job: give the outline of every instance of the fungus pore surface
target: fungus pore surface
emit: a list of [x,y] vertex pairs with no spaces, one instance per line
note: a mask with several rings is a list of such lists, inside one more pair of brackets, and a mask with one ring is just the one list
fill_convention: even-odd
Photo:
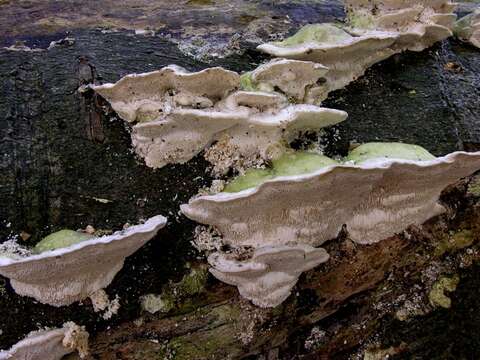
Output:
[[245,298],[250,300],[256,305],[262,307],[274,307],[280,304],[288,297],[302,272],[309,270],[328,260],[330,255],[322,248],[315,248],[308,245],[301,244],[297,245],[267,246],[255,249],[248,259],[238,260],[234,255],[221,252],[215,252],[208,257],[208,261],[212,267],[210,271],[216,278],[228,284],[237,286],[240,294]]
[[[195,73],[188,73],[182,69],[172,66],[151,73],[127,76],[115,83],[92,87],[96,92],[108,100],[120,117],[129,122],[136,122],[132,129],[132,143],[136,151],[150,167],[159,168],[171,163],[184,163],[213,144],[222,144],[209,149],[206,158],[214,164],[216,172],[224,173],[236,163],[243,162],[246,166],[271,159],[288,147],[289,140],[303,130],[318,130],[345,120],[348,115],[342,111],[323,108],[310,104],[290,104],[288,101],[313,103],[318,88],[316,84],[326,71],[322,65],[302,61],[274,60],[243,76],[243,82],[237,73],[217,68],[208,69]],[[249,91],[234,91],[242,86]],[[231,154],[235,154],[238,159],[232,161]]]
[[322,86],[318,86],[310,91],[309,98],[318,103],[327,97],[329,92],[342,88],[352,81],[363,75],[366,69],[376,63],[405,50],[420,51],[452,35],[452,30],[456,16],[453,12],[455,5],[447,0],[430,0],[419,3],[412,1],[388,1],[346,0],[347,20],[347,25],[328,23],[306,25],[294,35],[281,41],[272,42],[260,45],[258,49],[276,57],[317,62],[329,69],[324,76],[325,81]]
[[[224,243],[234,246],[252,246],[256,248],[268,245],[279,245],[299,243],[317,246],[336,237],[345,223],[351,239],[356,242],[365,244],[374,243],[391,236],[412,224],[421,224],[430,218],[443,212],[444,208],[438,202],[442,190],[450,184],[480,169],[480,152],[474,153],[457,152],[431,160],[411,160],[412,156],[429,159],[431,155],[414,147],[409,152],[405,150],[395,158],[387,158],[391,151],[380,152],[376,144],[376,156],[367,160],[361,150],[354,151],[351,157],[359,153],[361,163],[357,165],[347,164],[328,166],[307,174],[280,177],[266,180],[256,187],[233,193],[221,193],[196,197],[181,206],[182,212],[191,219],[204,224],[212,225],[222,234]],[[400,158],[405,152],[407,159]],[[400,144],[393,144],[394,149]]]

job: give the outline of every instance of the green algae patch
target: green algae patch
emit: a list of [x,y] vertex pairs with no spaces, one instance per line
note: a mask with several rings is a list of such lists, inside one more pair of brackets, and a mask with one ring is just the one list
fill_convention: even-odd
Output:
[[470,182],[468,186],[468,193],[469,193],[477,197],[480,197],[480,176],[475,176]]
[[167,284],[160,295],[154,294],[148,294],[141,297],[141,306],[144,311],[147,311],[153,314],[158,312],[167,313],[172,310],[177,309],[182,313],[184,305],[182,303],[184,300],[188,302],[192,296],[199,294],[205,291],[205,287],[208,279],[208,267],[203,265],[196,268],[194,268],[179,281],[180,282]]
[[80,242],[93,238],[94,236],[89,234],[71,230],[64,229],[51,234],[44,238],[38,243],[37,243],[33,249],[33,252],[38,254],[43,252],[57,249],[67,247]]
[[347,20],[349,25],[354,28],[369,29],[371,29],[375,27],[374,19],[373,15],[367,12],[349,12]]
[[208,277],[208,271],[207,267],[201,267],[192,269],[189,274],[185,275],[180,282],[176,284],[176,288],[178,293],[182,296],[189,296],[193,295],[198,294],[204,291]]
[[216,3],[212,0],[189,0],[187,4],[190,5],[202,6],[209,5],[213,5]]
[[253,169],[247,170],[245,174],[235,178],[228,184],[224,188],[223,192],[233,193],[259,186],[266,181],[277,177],[299,175],[311,173],[330,165],[336,165],[339,163],[323,155],[307,152],[288,152],[272,162],[272,167],[268,169]]
[[444,292],[451,292],[455,291],[457,287],[460,280],[458,276],[459,275],[455,275],[451,277],[442,277],[434,283],[430,292],[428,296],[431,305],[435,306],[439,306],[447,309],[451,307],[451,299]]
[[435,248],[435,255],[440,256],[448,252],[454,252],[454,251],[466,248],[472,245],[474,241],[474,233],[470,230],[461,230],[450,237],[441,241],[439,245]]
[[398,159],[420,161],[432,160],[436,158],[425,149],[417,145],[398,143],[385,143],[373,142],[360,145],[349,153],[345,161],[352,161],[357,164],[360,164],[369,160],[382,158],[393,159]]
[[294,35],[282,41],[277,42],[273,42],[274,45],[283,47],[287,47],[309,43],[314,43],[328,45],[334,45],[350,39],[352,36],[338,26],[328,23],[322,24],[310,24],[303,27]]
[[240,89],[246,91],[256,91],[258,90],[254,83],[253,78],[252,80],[251,72],[246,72],[240,76]]
[[267,169],[250,169],[245,172],[245,174],[237,177],[225,186],[223,191],[231,193],[239,192],[243,190],[255,187],[261,184],[267,180],[272,179],[273,177],[272,171]]
[[167,313],[175,307],[175,303],[174,299],[170,296],[150,294],[148,294],[141,297],[141,306],[143,310],[148,312],[154,314],[158,312]]
[[327,166],[338,165],[338,162],[326,156],[314,153],[306,152],[298,152],[294,153],[287,153],[283,155],[278,159],[272,162],[275,176],[287,176],[305,174],[317,171],[318,170]]

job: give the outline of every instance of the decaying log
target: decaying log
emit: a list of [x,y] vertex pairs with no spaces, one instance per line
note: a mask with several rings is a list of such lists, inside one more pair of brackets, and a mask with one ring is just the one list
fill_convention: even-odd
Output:
[[[0,239],[22,235],[22,244],[32,245],[48,233],[64,228],[120,229],[123,225],[158,214],[168,216],[170,222],[160,235],[131,257],[106,291],[111,297],[120,296],[120,311],[108,321],[93,311],[90,302],[55,308],[15,294],[6,278],[0,278],[0,349],[6,349],[40,326],[59,327],[68,320],[85,326],[90,333],[91,354],[94,359],[225,359],[229,358],[274,359],[359,358],[389,354],[392,358],[442,358],[445,353],[468,359],[480,356],[480,344],[474,335],[480,331],[478,295],[480,216],[480,177],[467,178],[446,190],[443,197],[448,213],[372,246],[354,245],[345,233],[325,245],[333,259],[302,276],[291,297],[277,309],[261,310],[239,297],[236,289],[205,275],[205,260],[190,244],[196,224],[178,214],[179,205],[188,201],[201,187],[210,185],[211,178],[201,155],[183,165],[170,165],[154,171],[132,154],[128,129],[94,93],[77,91],[83,84],[113,82],[128,73],[152,71],[173,63],[192,70],[219,65],[235,71],[251,70],[267,58],[254,50],[256,44],[276,34],[286,35],[307,22],[331,21],[344,15],[340,3],[311,1],[301,2],[265,2],[253,9],[244,1],[203,5],[182,3],[177,6],[195,8],[195,26],[191,17],[180,19],[170,7],[146,1],[136,10],[128,6],[122,11],[111,5],[86,2],[81,11],[63,2],[0,2],[0,46],[8,47],[21,40],[34,51],[17,51],[0,48]],[[397,141],[419,144],[438,156],[457,150],[480,150],[479,50],[451,39],[420,53],[402,53],[371,68],[363,78],[332,94],[324,105],[349,112],[349,120],[326,131],[328,154],[346,154],[350,142]],[[453,300],[448,310],[428,297],[439,279],[459,276],[457,291],[444,294]],[[142,297],[149,294],[161,295],[170,302],[153,315],[141,309]],[[194,268],[201,275],[193,290],[185,280]],[[221,39],[225,57],[207,56]],[[229,8],[228,17],[212,18],[211,14]],[[124,28],[110,33],[104,25],[111,18],[110,28]],[[195,46],[195,39],[202,39],[204,46]],[[89,19],[95,9],[101,16]],[[147,10],[154,15],[142,19]],[[59,42],[46,51],[51,41]],[[63,11],[64,17],[51,15]]]

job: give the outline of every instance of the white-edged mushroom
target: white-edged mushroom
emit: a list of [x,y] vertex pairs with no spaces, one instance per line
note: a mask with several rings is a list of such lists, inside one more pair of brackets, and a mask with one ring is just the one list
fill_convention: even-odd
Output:
[[430,218],[443,212],[444,208],[438,202],[441,192],[450,184],[480,169],[480,152],[473,153],[455,152],[443,157],[432,159],[421,157],[421,161],[413,160],[417,154],[415,150],[402,159],[388,158],[389,155],[355,164],[329,165],[311,173],[305,174],[267,178],[255,187],[232,193],[223,192],[213,195],[198,196],[181,206],[181,211],[189,218],[203,224],[213,225],[223,236],[223,242],[235,246],[252,246],[256,248],[268,245],[303,244],[318,246],[328,240],[336,237],[345,223],[353,241],[364,244],[374,243],[394,235],[412,224],[421,224]]
[[273,59],[250,72],[246,73],[241,76],[241,82],[245,90],[276,91],[281,92],[297,103],[315,103],[314,99],[310,99],[308,95],[312,91],[318,92],[318,87],[324,86],[324,75],[328,72],[328,68],[320,64],[308,61],[302,61],[286,59]]
[[317,103],[326,98],[329,92],[342,88],[352,81],[364,74],[365,70],[374,64],[391,56],[395,53],[391,48],[399,35],[390,32],[372,31],[361,35],[355,36],[336,24],[324,23],[307,25],[300,29],[295,35],[282,41],[271,42],[259,45],[258,49],[276,57],[308,61],[316,62],[328,68],[323,77],[327,80],[324,85],[310,91],[310,98]]
[[[234,91],[241,87],[239,74],[219,68],[207,69],[197,73],[188,73],[174,65],[151,73],[127,76],[116,83],[91,87],[107,100],[123,120],[137,122],[132,128],[132,143],[138,155],[144,158],[147,166],[159,168],[172,163],[185,163],[215,142],[222,141],[222,145],[232,148],[239,158],[248,163],[253,159],[270,160],[269,149],[278,153],[288,140],[302,130],[317,130],[344,120],[348,116],[345,112],[308,105],[290,105],[288,100],[294,98],[301,102],[315,102],[306,99],[320,88],[316,83],[326,70],[323,66],[314,63],[287,60],[281,61],[273,60],[253,72],[249,79],[269,91]],[[222,165],[218,166],[217,156],[211,153],[206,157],[220,173],[226,171],[227,161],[220,161]],[[209,101],[198,102],[198,96]]]
[[316,62],[328,68],[324,77],[326,81],[322,86],[315,87],[310,92],[306,102],[318,103],[326,98],[331,91],[342,88],[352,81],[363,75],[366,69],[376,63],[405,50],[420,51],[452,35],[452,29],[456,16],[453,12],[455,5],[447,0],[428,0],[420,2],[397,0],[386,1],[380,0],[346,0],[347,22],[346,26],[331,23],[313,24],[307,25],[302,28],[294,35],[281,41],[276,41],[259,45],[258,49],[275,57]]
[[0,274],[10,279],[10,282],[16,293],[23,296],[30,296],[42,303],[58,306],[68,305],[86,298],[92,293],[109,285],[114,277],[123,266],[125,258],[132,254],[155,236],[159,229],[165,226],[167,219],[160,215],[148,219],[145,223],[131,227],[108,236],[96,237],[65,247],[43,252],[39,254],[13,258],[0,256]]
[[10,350],[4,351],[0,351],[0,360],[60,360],[66,355],[76,351],[83,360],[88,354],[88,339],[89,335],[83,326],[79,326],[72,322],[67,322],[60,328],[48,330],[42,330],[34,331],[27,335],[26,338],[13,345]]
[[190,72],[176,65],[171,65],[160,70],[141,74],[131,74],[124,77],[114,84],[107,84],[90,87],[109,102],[114,110],[123,120],[130,122],[142,122],[160,119],[177,108],[209,108],[239,86],[239,75],[235,72],[218,67],[210,68],[197,72]]
[[480,9],[476,9],[476,10],[469,14],[463,17],[456,22],[454,26],[454,33],[456,37],[463,41],[470,43],[480,49]]
[[405,50],[421,51],[437,42],[452,36],[452,29],[457,16],[453,12],[456,5],[448,0],[426,0],[421,2],[415,1],[394,0],[390,1],[378,0],[369,1],[363,0],[346,0],[347,18],[353,33],[364,34],[370,30],[390,31],[399,34],[393,48],[397,52]]
[[212,267],[210,271],[216,278],[228,284],[237,286],[241,296],[252,301],[256,305],[262,307],[274,307],[280,304],[288,297],[302,272],[309,270],[328,260],[330,255],[322,248],[315,248],[311,246],[302,244],[294,245],[267,246],[256,248],[247,259],[237,259],[234,255],[221,252],[215,252],[208,257],[208,261]]
[[[318,107],[313,105],[290,105],[281,109],[261,111],[258,107],[253,109],[253,100],[259,101],[262,108],[267,100],[279,97],[268,93],[248,93],[242,92],[231,94],[238,101],[240,94],[244,100],[234,109],[223,111],[213,111],[184,109],[175,111],[167,119],[140,124],[134,127],[132,138],[133,144],[138,154],[145,159],[146,164],[151,167],[158,168],[170,163],[183,163],[189,160],[216,141],[227,138],[229,146],[235,148],[235,152],[244,158],[261,157],[269,160],[269,150],[284,147],[302,130],[317,130],[344,121],[348,115],[343,111]],[[250,96],[250,107],[246,106],[247,95]],[[226,98],[225,103],[233,102]]]

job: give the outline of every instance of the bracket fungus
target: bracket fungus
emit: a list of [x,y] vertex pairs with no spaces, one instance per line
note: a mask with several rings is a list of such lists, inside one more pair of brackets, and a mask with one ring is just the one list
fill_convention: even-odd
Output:
[[158,119],[170,113],[178,108],[207,108],[211,107],[230,92],[237,88],[239,84],[239,75],[233,71],[229,71],[219,67],[210,68],[197,72],[190,73],[185,69],[175,65],[170,65],[159,70],[147,73],[127,75],[114,84],[106,84],[92,87],[92,89],[108,101],[116,113],[124,120],[128,122],[145,122]]
[[[302,103],[306,93],[324,73],[324,67],[313,63],[294,61],[273,61],[262,66],[251,74],[251,80],[270,92],[260,91],[234,91],[241,86],[240,76],[236,73],[218,68],[207,69],[196,73],[188,73],[174,66],[170,66],[155,72],[137,75],[128,75],[116,83],[91,87],[111,103],[112,107],[121,118],[129,122],[136,122],[132,131],[132,143],[136,151],[150,167],[159,168],[171,163],[184,163],[216,142],[222,141],[224,151],[226,146],[233,148],[235,153],[245,159],[258,158],[270,160],[269,150],[274,151],[279,147],[283,148],[287,142],[301,130],[318,130],[323,127],[335,124],[346,119],[347,114],[342,111],[317,107],[313,105],[290,105],[287,97],[293,97]],[[206,158],[215,164],[216,156],[212,153]],[[273,90],[280,89],[286,96]]]
[[77,351],[81,359],[85,358],[88,354],[88,339],[89,335],[83,326],[79,326],[72,322],[67,322],[60,328],[48,330],[41,330],[32,332],[24,339],[18,342],[7,351],[0,351],[0,360],[60,360],[66,355],[71,353]]
[[[186,162],[216,141],[227,139],[228,146],[234,148],[236,153],[245,158],[259,157],[269,159],[269,152],[284,146],[302,130],[318,130],[324,127],[336,124],[346,119],[347,115],[344,111],[317,107],[313,105],[290,105],[275,112],[266,110],[254,112],[247,105],[257,105],[263,108],[266,101],[278,95],[239,92],[231,95],[238,98],[242,95],[245,101],[239,105],[235,111],[180,110],[170,115],[168,119],[146,123],[136,126],[132,135],[133,143],[139,154],[144,157],[147,165],[153,167],[160,167],[172,162]],[[257,104],[251,102],[247,103],[247,96]],[[230,102],[227,97],[226,103]]]
[[[192,198],[189,203],[181,206],[182,212],[190,219],[213,226],[222,234],[224,243],[234,246],[251,246],[255,247],[300,243],[316,246],[336,237],[345,223],[352,241],[364,244],[371,244],[391,236],[412,224],[421,224],[430,218],[445,211],[438,202],[441,192],[450,184],[480,169],[480,152],[474,153],[457,152],[435,159],[420,153],[419,158],[412,160],[412,153],[418,155],[418,148],[411,151],[401,150],[396,157],[388,157],[391,152],[381,156],[380,151],[373,151],[372,158],[367,160],[363,154],[362,162],[353,165],[352,161],[339,165],[329,165],[307,174],[274,177],[263,182],[255,187],[232,193],[225,192]],[[357,148],[355,153],[362,154],[362,149]],[[405,151],[409,156],[401,158]],[[354,160],[356,154],[352,154],[350,160]]]
[[244,297],[252,301],[255,305],[263,307],[274,307],[280,304],[288,297],[302,272],[309,270],[328,260],[330,255],[322,248],[315,248],[304,244],[294,245],[268,246],[256,248],[248,258],[240,260],[234,255],[221,252],[215,252],[208,257],[208,261],[212,267],[210,271],[216,278],[228,284],[237,286],[240,294]]
[[475,11],[463,17],[456,22],[454,26],[454,32],[455,36],[464,41],[468,42],[477,47],[480,48],[480,9],[476,9]]
[[295,103],[316,103],[315,98],[310,95],[319,92],[318,88],[323,86],[325,80],[324,75],[328,72],[328,68],[322,65],[308,61],[302,61],[286,59],[274,59],[262,65],[252,71],[246,73],[241,76],[241,85],[244,90],[255,90],[271,92],[277,91],[284,94]]
[[456,5],[448,0],[426,0],[421,2],[409,0],[405,1],[391,0],[387,1],[379,0],[346,0],[347,18],[352,32],[358,34],[368,34],[371,29],[396,33],[398,37],[393,47],[396,52],[406,50],[421,51],[437,42],[445,39],[451,36],[456,16],[453,12]]
[[283,40],[262,44],[256,48],[262,51],[276,57],[317,62],[329,69],[324,76],[326,82],[309,96],[317,102],[325,99],[330,91],[342,88],[352,81],[363,75],[366,69],[376,63],[405,50],[420,51],[452,35],[451,30],[457,16],[452,13],[455,5],[447,0],[428,0],[420,3],[412,1],[346,0],[347,14],[347,25],[329,23],[306,25],[292,36]]
[[258,49],[276,57],[308,61],[316,62],[328,68],[324,76],[326,82],[310,95],[316,102],[324,100],[331,91],[342,88],[363,74],[368,67],[393,55],[394,51],[390,48],[396,40],[397,34],[375,31],[371,31],[367,34],[355,36],[339,25],[328,23],[307,25],[302,28],[293,36],[284,40],[259,45]]
[[159,215],[149,219],[143,224],[132,226],[108,236],[94,237],[60,248],[50,248],[41,253],[24,257],[0,257],[0,274],[10,279],[11,284],[16,293],[20,295],[33,297],[40,302],[56,306],[68,305],[86,298],[100,289],[104,288],[110,284],[114,277],[123,266],[124,260],[156,235],[159,229],[165,226],[167,219]]

